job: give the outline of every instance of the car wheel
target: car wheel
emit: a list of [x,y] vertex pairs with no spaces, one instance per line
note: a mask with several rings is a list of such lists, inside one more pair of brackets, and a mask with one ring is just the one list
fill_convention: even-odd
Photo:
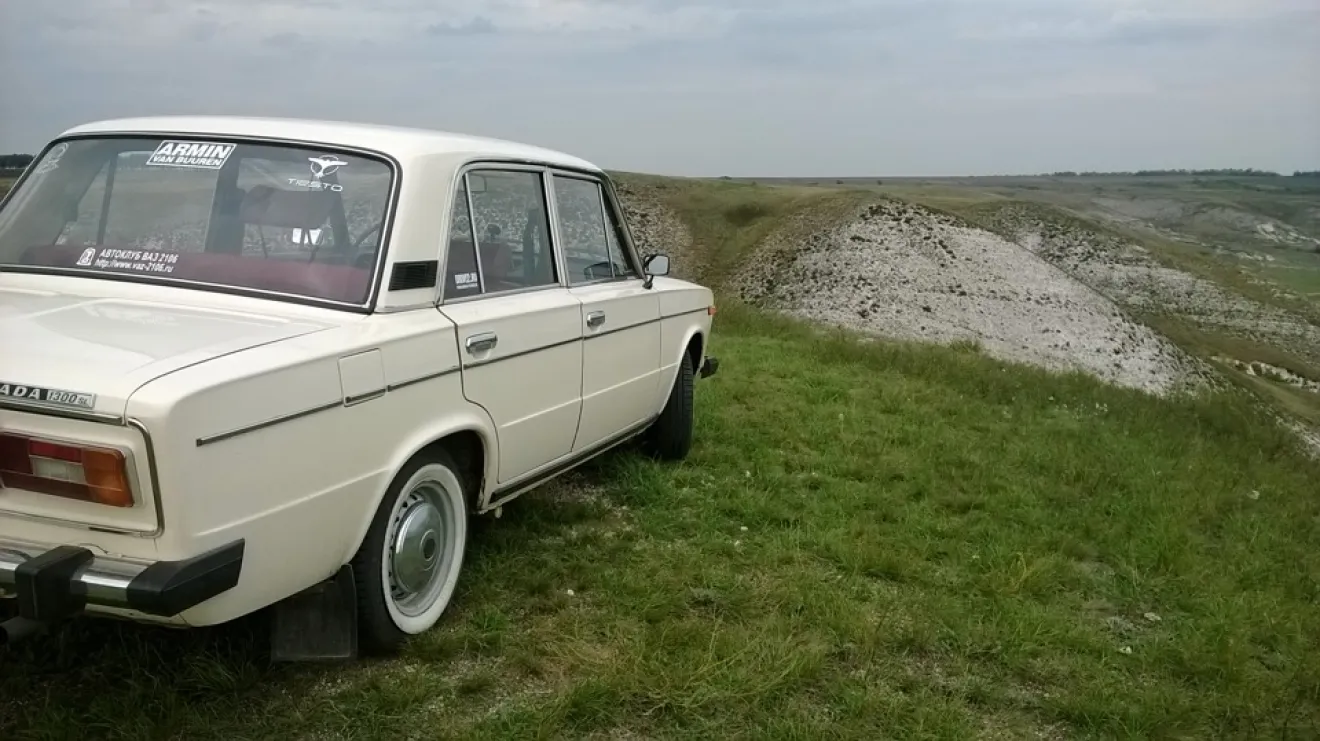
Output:
[[368,653],[394,653],[409,637],[426,631],[437,623],[453,596],[462,564],[469,529],[465,492],[455,463],[441,452],[412,461],[400,471],[386,493],[363,542],[352,563],[357,586],[359,646]]
[[644,438],[644,448],[651,456],[664,460],[680,460],[685,458],[690,450],[693,438],[694,374],[693,362],[689,354],[685,352],[682,357],[676,378],[665,406],[660,415],[648,430]]

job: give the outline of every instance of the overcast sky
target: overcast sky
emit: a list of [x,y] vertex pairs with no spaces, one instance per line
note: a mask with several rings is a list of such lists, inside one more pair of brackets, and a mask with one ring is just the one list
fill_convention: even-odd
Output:
[[0,152],[33,151],[63,129],[90,119],[162,113],[230,113],[317,117],[422,126],[503,137],[569,151],[607,168],[687,175],[932,175],[1182,167],[1320,168],[1320,0],[208,0],[4,0],[0,9]]

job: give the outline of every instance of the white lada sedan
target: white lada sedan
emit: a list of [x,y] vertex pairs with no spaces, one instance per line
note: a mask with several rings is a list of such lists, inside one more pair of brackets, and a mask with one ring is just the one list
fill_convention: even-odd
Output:
[[681,459],[692,445],[694,379],[718,368],[707,352],[715,309],[710,289],[668,276],[666,255],[639,256],[608,175],[584,160],[533,146],[439,132],[319,121],[217,117],[161,117],[97,122],[69,130],[46,146],[0,206],[0,610],[8,610],[0,636],[14,642],[54,622],[87,613],[184,626],[213,626],[273,605],[276,658],[319,658],[389,650],[437,623],[452,597],[468,540],[468,516],[487,512],[621,442],[635,438],[658,459]]

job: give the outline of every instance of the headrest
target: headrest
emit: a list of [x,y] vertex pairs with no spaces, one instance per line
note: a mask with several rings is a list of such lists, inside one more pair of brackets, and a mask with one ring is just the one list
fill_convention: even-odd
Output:
[[327,220],[334,205],[334,193],[327,191],[287,191],[264,185],[256,185],[244,197],[239,209],[240,219],[245,223],[284,228],[315,228],[323,225]]

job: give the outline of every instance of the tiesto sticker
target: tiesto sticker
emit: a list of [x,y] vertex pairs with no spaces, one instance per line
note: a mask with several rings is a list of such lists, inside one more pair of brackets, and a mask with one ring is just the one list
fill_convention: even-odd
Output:
[[326,176],[335,172],[341,167],[349,164],[333,156],[316,157],[308,158],[311,165],[311,171],[314,178],[319,180]]
[[40,404],[89,409],[94,408],[96,396],[92,394],[33,386],[0,381],[0,400],[12,400]]
[[288,178],[287,182],[292,185],[313,190],[337,192],[343,192],[343,186],[339,184],[323,182],[323,178],[336,172],[342,167],[350,164],[332,155],[316,157],[309,157],[311,179],[293,178]]
[[210,169],[219,170],[236,148],[234,144],[164,140],[146,161],[146,165]]

